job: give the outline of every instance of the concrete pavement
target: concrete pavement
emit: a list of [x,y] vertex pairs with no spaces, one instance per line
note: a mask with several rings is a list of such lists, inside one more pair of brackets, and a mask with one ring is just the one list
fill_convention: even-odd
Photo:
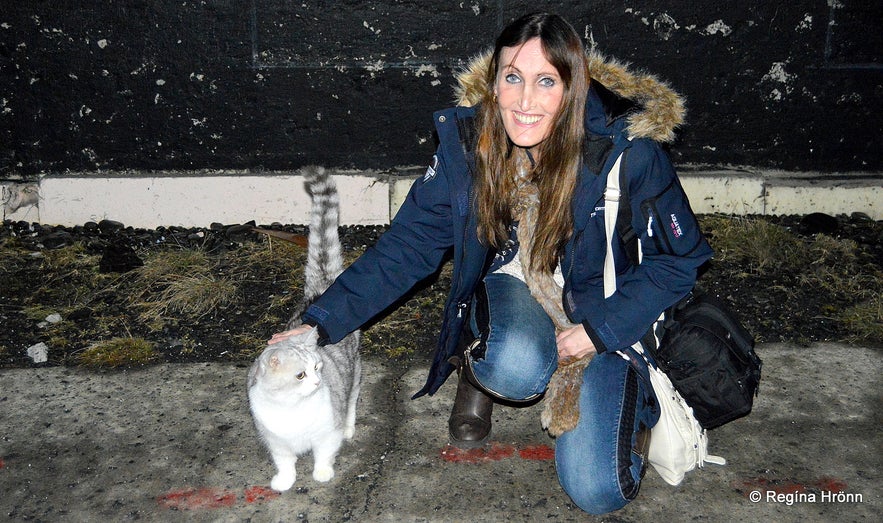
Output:
[[344,446],[337,462],[337,477],[323,485],[311,479],[311,458],[301,459],[294,489],[280,495],[267,488],[274,469],[253,428],[245,392],[246,366],[227,364],[170,364],[125,371],[95,371],[59,367],[0,370],[0,516],[15,521],[414,521],[622,521],[878,521],[883,509],[881,412],[883,351],[826,342],[806,347],[783,344],[761,344],[757,350],[764,362],[764,376],[752,415],[710,432],[710,452],[728,458],[727,466],[709,466],[689,474],[680,487],[670,487],[649,467],[638,499],[621,511],[602,517],[589,516],[573,506],[556,481],[553,457],[555,442],[539,428],[540,405],[525,409],[495,407],[493,443],[485,450],[465,452],[447,447],[447,418],[456,384],[453,378],[433,397],[411,401],[408,397],[422,385],[428,366],[428,355],[406,362],[367,357],[355,439]]

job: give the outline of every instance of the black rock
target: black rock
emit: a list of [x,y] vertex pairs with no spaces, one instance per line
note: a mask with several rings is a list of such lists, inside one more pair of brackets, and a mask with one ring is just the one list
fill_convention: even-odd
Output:
[[854,212],[850,214],[850,219],[857,222],[872,223],[875,221],[871,216],[866,213],[862,212]]
[[106,234],[113,234],[118,232],[124,229],[126,227],[120,222],[106,219],[99,221],[98,226],[101,231]]
[[800,229],[803,234],[812,235],[822,233],[830,235],[836,234],[840,227],[839,221],[835,217],[822,213],[812,213],[803,217],[800,222]]
[[74,322],[78,322],[91,319],[94,313],[92,309],[88,307],[82,307],[75,309],[67,314],[67,319]]
[[73,236],[69,233],[65,231],[57,231],[46,235],[39,240],[46,249],[57,249],[69,245],[73,242]]
[[255,224],[234,225],[227,228],[225,234],[227,238],[234,242],[243,242],[254,238],[256,234],[253,230]]
[[111,272],[120,273],[124,273],[144,265],[143,261],[140,259],[132,248],[120,242],[114,242],[105,247],[102,257],[99,262],[99,269],[101,273],[107,273]]

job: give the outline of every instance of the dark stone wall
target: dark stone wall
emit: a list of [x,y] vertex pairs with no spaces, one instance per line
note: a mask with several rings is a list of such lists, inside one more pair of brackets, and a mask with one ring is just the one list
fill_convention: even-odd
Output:
[[592,46],[663,78],[688,98],[689,119],[671,153],[676,163],[716,167],[732,166],[819,171],[882,171],[883,99],[883,4],[877,0],[706,2],[592,1],[467,1],[117,0],[5,2],[0,18],[0,177],[25,176],[68,171],[133,170],[291,169],[312,162],[338,167],[391,169],[424,164],[434,151],[431,113],[451,102],[454,70],[469,56],[491,43],[500,26],[528,10],[547,9],[564,14]]

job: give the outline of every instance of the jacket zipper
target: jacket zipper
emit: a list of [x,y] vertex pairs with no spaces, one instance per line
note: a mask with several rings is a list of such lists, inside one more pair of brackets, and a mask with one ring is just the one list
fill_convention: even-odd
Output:
[[570,258],[570,262],[567,274],[565,277],[565,284],[562,290],[562,301],[565,313],[569,321],[574,322],[572,315],[573,308],[568,297],[569,291],[572,291],[570,282],[576,259],[576,253],[577,247],[584,233],[581,229],[573,240],[573,249],[571,249]]
[[[468,230],[464,227],[461,252],[462,252],[461,259],[461,270],[458,276],[458,287],[462,293],[463,285],[463,273],[462,266],[465,262],[467,245]],[[467,213],[466,220],[467,226],[472,212],[473,194],[471,190],[467,189],[469,195],[467,201]],[[461,319],[469,304],[460,300],[457,304],[458,311],[457,312],[457,318]]]

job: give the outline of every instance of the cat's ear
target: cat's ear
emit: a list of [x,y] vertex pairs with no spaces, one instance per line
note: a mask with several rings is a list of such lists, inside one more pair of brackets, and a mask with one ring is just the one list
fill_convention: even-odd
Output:
[[319,336],[319,329],[316,327],[312,327],[308,332],[307,338],[306,339],[312,344],[318,344]]
[[269,359],[268,357],[268,366],[273,369],[277,368],[280,364],[280,359],[278,354],[274,353]]

